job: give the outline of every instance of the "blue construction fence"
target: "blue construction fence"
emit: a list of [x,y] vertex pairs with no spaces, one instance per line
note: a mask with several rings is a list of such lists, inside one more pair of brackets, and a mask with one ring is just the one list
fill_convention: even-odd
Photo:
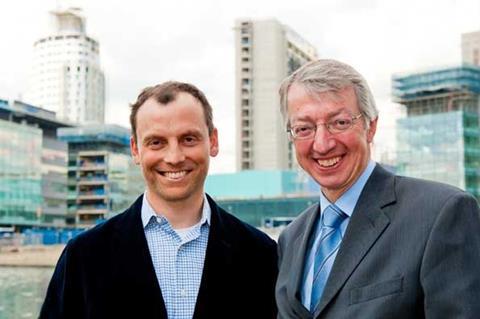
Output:
[[44,245],[65,244],[71,239],[75,237],[84,231],[83,229],[64,229],[60,230],[56,229],[27,229],[22,232],[23,242],[24,245]]

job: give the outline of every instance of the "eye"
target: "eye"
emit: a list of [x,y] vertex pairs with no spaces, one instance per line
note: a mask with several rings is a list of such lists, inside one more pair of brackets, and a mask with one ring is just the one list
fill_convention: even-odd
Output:
[[158,149],[162,147],[164,143],[159,139],[151,139],[147,144],[149,148],[154,149]]
[[199,138],[193,135],[188,135],[183,138],[183,140],[184,144],[189,145],[194,145],[198,142]]
[[345,130],[349,128],[352,124],[352,120],[348,118],[339,118],[341,119],[337,119],[331,122],[330,121],[330,126],[337,130]]
[[311,135],[315,131],[315,127],[313,125],[309,125],[305,124],[306,125],[299,125],[295,126],[292,128],[293,134],[296,137],[306,137]]

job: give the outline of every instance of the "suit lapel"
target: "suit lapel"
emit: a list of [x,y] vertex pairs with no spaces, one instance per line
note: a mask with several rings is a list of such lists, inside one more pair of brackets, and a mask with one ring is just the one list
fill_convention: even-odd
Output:
[[207,247],[202,277],[195,308],[194,318],[207,318],[212,317],[208,309],[214,309],[215,303],[225,298],[224,295],[229,287],[228,282],[231,275],[227,272],[233,269],[233,250],[235,249],[232,245],[228,231],[223,221],[218,207],[214,201],[207,195],[211,210],[211,222]]
[[312,231],[314,231],[314,227],[320,211],[318,203],[307,210],[306,215],[307,216],[305,231],[302,231],[296,239],[292,248],[294,252],[292,256],[292,263],[294,263],[291,268],[293,270],[292,274],[289,278],[289,282],[287,286],[287,292],[289,301],[297,314],[302,318],[306,318],[310,317],[309,311],[305,308],[301,302],[300,292],[303,281],[303,272],[304,268],[306,251],[309,243]]
[[149,313],[154,314],[159,318],[167,318],[167,312],[155,272],[145,235],[141,219],[142,195],[135,202],[123,215],[116,225],[114,234],[112,251],[117,260],[114,263],[114,269],[111,271],[117,271],[116,275],[127,283],[132,283],[137,291],[126,291],[125,294],[140,294],[145,301],[144,308],[140,310]]
[[355,208],[343,239],[321,299],[314,316],[317,317],[344,285],[352,273],[377,240],[388,226],[390,222],[389,218],[383,213],[382,208],[395,201],[394,186],[394,176],[386,171],[381,166],[377,165],[364,188],[361,194],[358,202]]

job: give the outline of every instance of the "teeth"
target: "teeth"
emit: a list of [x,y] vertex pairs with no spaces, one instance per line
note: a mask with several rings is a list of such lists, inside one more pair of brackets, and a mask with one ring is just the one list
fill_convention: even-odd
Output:
[[187,171],[183,170],[184,171],[168,172],[164,172],[163,175],[168,178],[171,179],[179,179],[183,177],[187,174]]
[[325,160],[320,160],[316,161],[321,165],[319,166],[328,167],[329,167],[334,165],[340,161],[341,157],[339,157],[341,156]]

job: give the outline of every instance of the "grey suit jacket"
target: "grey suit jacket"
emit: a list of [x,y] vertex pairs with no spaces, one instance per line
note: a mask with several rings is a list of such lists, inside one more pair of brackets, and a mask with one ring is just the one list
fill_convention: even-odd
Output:
[[361,194],[350,221],[321,299],[313,316],[300,302],[300,293],[306,249],[313,226],[319,214],[319,204],[310,207],[285,229],[279,239],[279,255],[280,271],[276,286],[276,299],[279,312],[278,318],[371,318],[480,318],[480,214],[478,204],[472,196],[456,188],[437,183],[392,175],[377,164]]

